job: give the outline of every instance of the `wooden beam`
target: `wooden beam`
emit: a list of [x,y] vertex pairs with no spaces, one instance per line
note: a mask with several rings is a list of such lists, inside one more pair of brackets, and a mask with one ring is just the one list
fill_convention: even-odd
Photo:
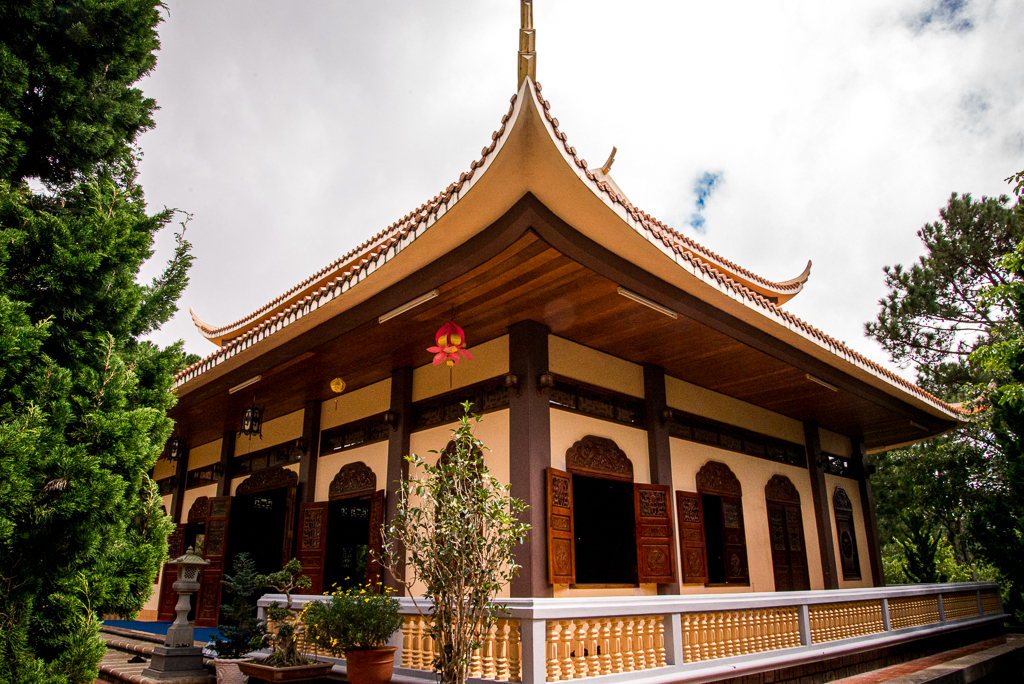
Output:
[[528,320],[509,326],[509,371],[519,379],[518,391],[509,391],[509,449],[511,496],[524,500],[529,507],[525,514],[526,521],[530,526],[528,542],[516,548],[516,558],[521,567],[520,574],[511,581],[510,592],[512,598],[553,597],[553,587],[548,583],[546,535],[546,468],[551,465],[551,443],[549,391],[539,389],[538,376],[548,372],[548,328],[540,323]]
[[177,523],[183,522],[182,517],[183,513],[182,509],[186,485],[188,461],[188,457],[186,454],[176,462],[176,468],[175,472],[176,482],[171,502],[171,509],[169,514],[172,520]]
[[304,407],[302,438],[306,448],[300,459],[299,466],[298,489],[300,503],[312,503],[315,499],[318,461],[320,446],[320,433],[321,401],[307,401]]
[[[385,526],[389,525],[395,520],[400,491],[400,483],[408,478],[408,462],[404,459],[409,453],[413,418],[412,413],[412,398],[413,372],[412,368],[404,367],[396,369],[392,372],[391,384],[390,411],[395,414],[396,419],[390,430],[388,444],[387,475],[385,509],[386,507]],[[401,580],[404,576],[405,568],[405,560],[404,547],[396,543],[396,550],[400,558],[396,569],[399,577],[395,577],[389,572],[384,572],[384,584],[394,589],[397,595],[404,595],[405,587]]]
[[[645,364],[643,368],[644,377],[645,423],[647,434],[651,484],[666,485],[672,488],[672,466],[668,426],[662,419],[662,414],[667,408],[665,377],[664,369],[654,364]],[[680,593],[679,581],[669,584],[658,584],[658,594],[663,595],[675,595]]]
[[231,462],[234,456],[235,448],[236,432],[232,431],[223,432],[220,458],[219,462],[221,469],[218,479],[216,496],[221,497],[230,495],[231,471]]
[[871,570],[873,586],[877,587],[886,586],[882,564],[882,558],[873,493],[867,469],[867,455],[864,440],[860,437],[856,437],[851,440],[853,448],[852,462],[858,482]]
[[829,498],[825,481],[818,425],[812,421],[804,421],[805,441],[809,473],[812,491],[812,497],[815,514],[824,585],[824,589],[838,589],[838,570],[832,534],[832,523],[829,508]]

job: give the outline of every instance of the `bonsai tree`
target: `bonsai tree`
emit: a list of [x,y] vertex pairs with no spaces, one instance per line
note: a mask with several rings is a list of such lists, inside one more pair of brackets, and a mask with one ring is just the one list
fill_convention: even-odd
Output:
[[[386,568],[408,588],[410,597],[415,583],[423,583],[424,597],[432,602],[430,635],[437,645],[433,666],[443,684],[461,684],[466,682],[472,651],[481,646],[480,636],[490,629],[496,614],[504,614],[503,607],[491,604],[492,597],[516,575],[520,567],[512,555],[516,546],[525,542],[529,526],[518,517],[526,508],[525,503],[508,495],[510,487],[489,476],[483,457],[485,446],[472,434],[472,426],[481,418],[470,413],[472,403],[464,402],[464,415],[450,442],[433,466],[415,454],[407,457],[413,471],[423,474],[419,477],[408,477],[402,482],[395,519],[388,528],[384,544]],[[407,575],[400,577],[396,561],[405,556]],[[422,616],[419,603],[414,603]]]
[[307,639],[336,656],[347,657],[346,652],[379,649],[388,647],[391,636],[401,628],[403,620],[399,612],[399,602],[389,594],[394,590],[369,581],[364,587],[333,591],[327,601],[311,601],[305,608],[302,615]]
[[231,596],[231,602],[221,606],[221,614],[227,623],[219,628],[219,634],[211,636],[211,647],[216,653],[219,659],[238,659],[255,650],[260,648],[266,631],[264,622],[257,619],[257,609],[252,597],[262,588],[256,581],[255,564],[248,553],[240,553],[233,562],[234,576],[224,576],[222,583]]
[[301,656],[298,649],[303,637],[303,625],[299,614],[293,610],[292,593],[298,589],[305,589],[311,586],[311,580],[301,573],[301,563],[294,558],[286,563],[282,570],[266,575],[256,575],[254,580],[257,585],[275,590],[285,596],[286,602],[284,606],[275,601],[268,607],[267,616],[274,626],[272,631],[264,635],[261,645],[272,648],[272,654],[263,661],[264,665],[276,667],[287,667],[305,664],[311,662]]

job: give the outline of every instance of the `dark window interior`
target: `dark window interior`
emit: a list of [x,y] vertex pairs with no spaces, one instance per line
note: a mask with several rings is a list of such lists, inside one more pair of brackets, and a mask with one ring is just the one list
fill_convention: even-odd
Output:
[[233,574],[234,557],[243,552],[248,552],[253,559],[258,573],[265,574],[278,571],[282,568],[282,548],[284,542],[288,488],[284,487],[269,491],[233,497],[228,530],[228,561],[224,569],[227,574]]
[[717,584],[726,583],[722,509],[721,498],[715,495],[701,494],[704,517],[704,522],[707,558],[708,583]]
[[573,521],[575,533],[575,568],[577,584],[638,584],[633,491],[632,483],[573,475]]
[[343,590],[364,584],[366,580],[369,533],[369,520],[371,497],[362,497],[330,501],[328,512],[327,537],[325,551],[324,590],[329,592],[335,588]]
[[[186,524],[185,532],[184,547],[186,550],[190,547],[199,555],[203,555],[205,535],[205,522],[191,522]],[[195,603],[199,593],[194,593],[190,595],[191,608],[188,616],[188,620],[194,620],[195,616]]]

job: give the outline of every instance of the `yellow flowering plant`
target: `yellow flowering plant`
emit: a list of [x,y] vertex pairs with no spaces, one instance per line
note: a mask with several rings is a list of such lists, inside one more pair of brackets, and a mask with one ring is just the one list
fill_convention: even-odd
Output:
[[399,614],[399,603],[391,594],[393,589],[369,582],[363,586],[331,592],[326,600],[313,601],[307,604],[302,614],[307,639],[337,656],[342,656],[346,651],[375,649],[387,646],[393,634],[402,627],[402,618]]

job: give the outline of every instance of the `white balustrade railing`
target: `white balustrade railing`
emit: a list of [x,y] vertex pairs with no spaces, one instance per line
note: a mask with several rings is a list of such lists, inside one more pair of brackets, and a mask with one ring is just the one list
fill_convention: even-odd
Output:
[[[716,674],[739,676],[894,644],[927,634],[1000,621],[1005,618],[996,583],[957,583],[827,591],[560,599],[509,599],[502,602],[508,610],[481,638],[470,664],[470,680],[538,683],[600,677],[601,681],[682,682],[691,676],[703,680]],[[391,642],[398,647],[394,680],[397,684],[433,681],[434,644],[429,634],[431,618],[420,615],[410,598],[402,598],[403,629]],[[259,600],[261,613],[273,601],[282,597],[267,594]],[[325,597],[293,596],[297,606]],[[344,672],[344,660],[336,660],[340,672]]]

